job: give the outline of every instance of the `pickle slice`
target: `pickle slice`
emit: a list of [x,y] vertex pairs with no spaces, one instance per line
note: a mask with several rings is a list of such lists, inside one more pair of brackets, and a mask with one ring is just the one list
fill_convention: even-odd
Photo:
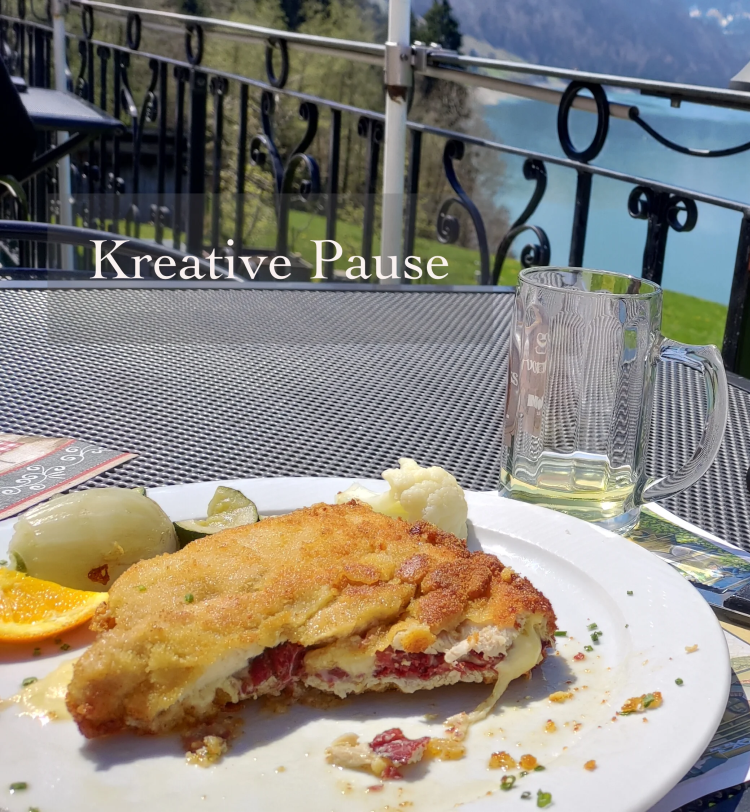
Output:
[[233,511],[250,506],[255,507],[251,500],[238,490],[225,486],[218,486],[214,495],[210,500],[207,511],[207,516],[211,517],[215,515],[229,511]]
[[203,519],[197,519],[174,522],[180,548],[198,538],[214,534],[227,529],[243,526],[257,522],[259,518],[257,509],[251,501],[250,504],[234,510],[228,510]]

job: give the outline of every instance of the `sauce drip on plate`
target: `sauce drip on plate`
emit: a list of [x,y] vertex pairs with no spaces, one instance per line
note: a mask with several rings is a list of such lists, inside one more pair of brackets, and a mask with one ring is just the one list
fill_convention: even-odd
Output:
[[38,680],[27,686],[19,693],[4,702],[0,702],[0,709],[14,703],[20,706],[21,710],[20,715],[38,719],[44,724],[54,720],[68,720],[72,719],[65,705],[65,698],[68,686],[72,678],[74,664],[76,660],[72,659],[65,662],[45,677]]

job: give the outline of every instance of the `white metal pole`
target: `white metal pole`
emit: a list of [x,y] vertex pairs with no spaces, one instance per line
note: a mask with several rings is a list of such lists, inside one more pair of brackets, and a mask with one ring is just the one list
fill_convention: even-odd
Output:
[[[55,86],[58,91],[67,91],[67,71],[66,48],[65,15],[67,9],[65,0],[52,0],[51,4],[53,23],[53,50]],[[65,156],[58,163],[58,179],[60,223],[69,226],[73,225],[70,161],[69,156]],[[72,245],[62,245],[61,250],[62,265],[69,270],[74,267],[74,250]],[[68,139],[68,133],[58,132],[58,145]]]
[[[404,182],[407,128],[407,96],[411,79],[410,26],[411,0],[389,0],[388,41],[386,45],[385,83],[387,88],[385,114],[381,247],[381,266],[384,275],[389,275],[393,266],[400,276],[401,271],[404,200]],[[383,283],[396,283],[401,279],[383,279]],[[394,267],[388,257],[396,257]]]

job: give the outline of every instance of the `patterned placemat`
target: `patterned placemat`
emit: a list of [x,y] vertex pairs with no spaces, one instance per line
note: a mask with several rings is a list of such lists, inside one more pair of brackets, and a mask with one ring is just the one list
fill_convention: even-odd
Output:
[[73,487],[101,473],[135,457],[134,453],[115,451],[87,441],[70,437],[56,438],[27,435],[0,433],[0,520],[10,517],[55,494]]

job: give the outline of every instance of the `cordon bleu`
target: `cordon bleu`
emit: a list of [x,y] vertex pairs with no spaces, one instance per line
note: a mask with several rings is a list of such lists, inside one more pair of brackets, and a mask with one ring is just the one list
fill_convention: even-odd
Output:
[[340,505],[321,504],[195,540],[181,551],[134,564],[114,584],[92,623],[99,636],[76,663],[66,703],[84,736],[95,737],[125,731],[160,733],[206,721],[230,704],[264,695],[297,694],[312,688],[338,695],[393,689],[409,692],[462,682],[480,682],[496,684],[484,714],[512,680],[540,664],[557,628],[550,602],[525,579],[487,552],[470,552],[463,541],[425,522],[410,523],[378,514],[367,505],[354,501]]

